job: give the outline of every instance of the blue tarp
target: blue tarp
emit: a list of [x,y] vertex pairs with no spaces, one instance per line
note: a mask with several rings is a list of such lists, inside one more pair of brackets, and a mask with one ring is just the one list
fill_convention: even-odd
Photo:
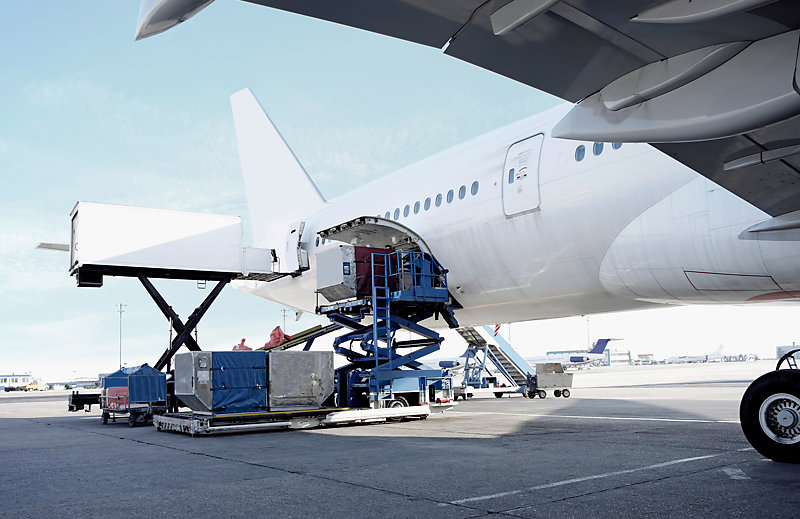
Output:
[[220,413],[264,412],[267,408],[267,351],[234,351],[230,352],[213,352],[212,371],[213,411]]
[[123,368],[103,378],[103,388],[118,387],[127,387],[129,399],[130,403],[141,403],[166,401],[166,374],[155,369],[146,364],[140,366]]

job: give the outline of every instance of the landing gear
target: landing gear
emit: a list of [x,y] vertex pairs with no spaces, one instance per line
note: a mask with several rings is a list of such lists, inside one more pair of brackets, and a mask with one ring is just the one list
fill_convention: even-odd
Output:
[[755,380],[747,389],[742,399],[740,407],[740,420],[742,429],[750,444],[761,454],[775,461],[787,463],[800,463],[800,371],[792,369],[769,372]]

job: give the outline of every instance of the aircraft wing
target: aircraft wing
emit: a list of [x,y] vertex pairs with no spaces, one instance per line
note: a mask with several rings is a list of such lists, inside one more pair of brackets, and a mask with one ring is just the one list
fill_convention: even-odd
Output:
[[[578,104],[553,131],[555,136],[584,140],[650,143],[774,216],[799,209],[800,136],[794,116],[800,114],[798,51],[800,43],[800,11],[795,0],[430,0],[245,0],[252,3],[313,17],[442,49],[447,54]],[[209,0],[141,0],[175,16],[176,24],[186,18],[166,8],[168,4],[185,4],[189,9],[208,6]],[[140,14],[139,38],[148,35],[140,21],[158,18]]]

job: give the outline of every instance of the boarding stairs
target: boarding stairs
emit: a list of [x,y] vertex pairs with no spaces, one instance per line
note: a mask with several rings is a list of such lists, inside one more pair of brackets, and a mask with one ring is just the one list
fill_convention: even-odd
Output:
[[494,344],[488,341],[473,327],[461,327],[456,330],[466,342],[472,347],[485,352],[485,358],[491,361],[500,372],[509,380],[518,386],[522,386],[526,385],[528,373],[532,371],[530,367],[512,347],[509,343],[503,344]]

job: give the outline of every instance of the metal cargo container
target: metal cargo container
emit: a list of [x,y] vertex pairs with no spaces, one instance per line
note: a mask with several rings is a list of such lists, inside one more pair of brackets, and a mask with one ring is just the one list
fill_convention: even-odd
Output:
[[192,411],[223,414],[255,412],[287,408],[320,407],[333,391],[333,352],[250,351],[225,352],[192,352],[175,355],[175,393]]

